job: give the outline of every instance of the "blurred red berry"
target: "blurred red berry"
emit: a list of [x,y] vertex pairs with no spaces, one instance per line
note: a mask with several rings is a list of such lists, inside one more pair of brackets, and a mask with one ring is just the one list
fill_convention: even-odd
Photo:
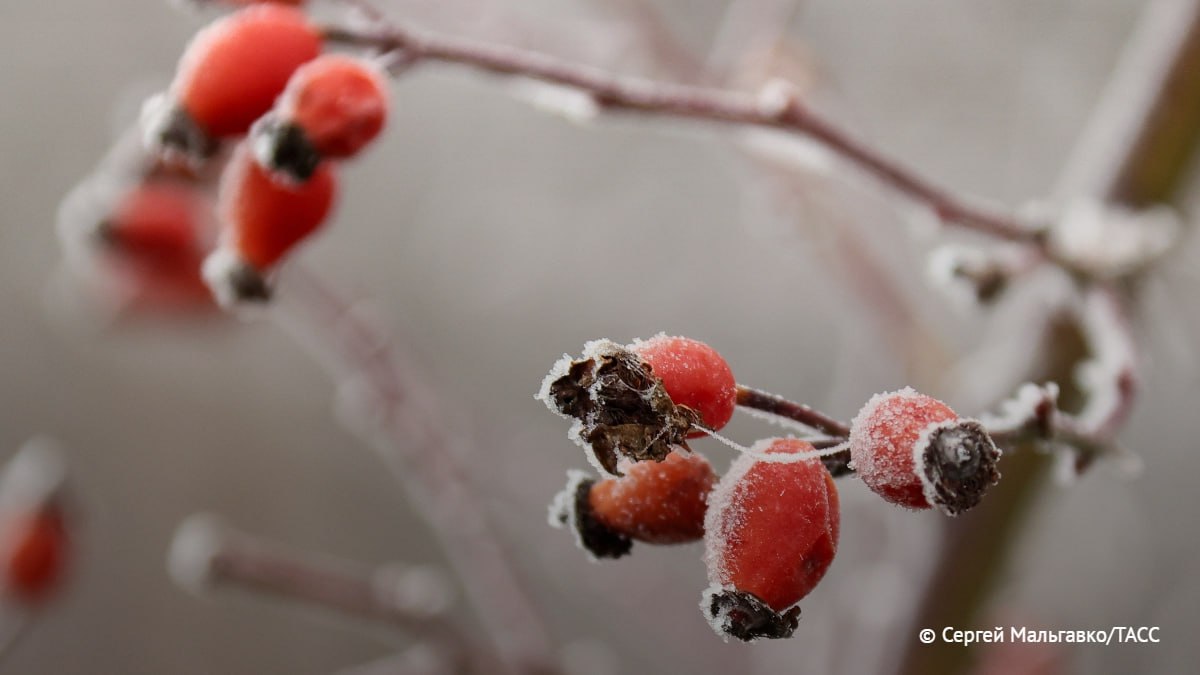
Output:
[[10,595],[27,604],[35,604],[43,600],[60,585],[67,560],[68,539],[61,515],[54,509],[47,509],[33,515],[14,518],[6,523],[3,533],[3,557],[5,589]]
[[287,252],[323,224],[333,205],[337,188],[335,174],[330,164],[324,162],[306,183],[299,185],[280,184],[252,159],[244,144],[235,154],[222,177],[219,193],[219,215],[226,228],[223,243],[230,244],[244,260],[261,270],[269,269]]
[[337,186],[336,176],[330,163],[322,163],[307,182],[292,184],[277,181],[255,161],[247,144],[243,142],[235,151],[221,178],[218,194],[218,214],[222,229],[219,250],[205,261],[205,278],[221,301],[267,299],[267,290],[261,277],[295,246],[319,228],[325,221],[335,201]]
[[200,268],[204,253],[209,206],[205,197],[192,185],[172,180],[148,180],[134,186],[119,199],[109,218],[102,224],[99,234],[103,243],[137,277],[139,285],[181,291],[203,290]]
[[[840,519],[838,495],[834,481],[819,459],[811,458],[795,461],[773,461],[746,454],[738,458],[711,493],[705,525],[706,559],[711,587],[706,593],[701,607],[719,634],[748,641],[761,637],[789,637],[797,625],[799,609],[793,606],[813,589],[826,572],[836,554]],[[813,445],[797,439],[777,439],[756,444],[755,454],[787,455],[813,451]]]
[[[709,345],[689,338],[660,335],[647,340],[635,342],[629,347],[651,367],[653,375],[661,379],[664,388],[674,403],[695,410],[709,429],[716,431],[725,426],[731,418],[736,405],[736,381],[725,359]],[[689,439],[705,435],[699,430],[688,434]]]
[[999,453],[986,431],[978,422],[959,418],[951,408],[936,399],[907,388],[900,391],[876,395],[863,407],[851,424],[850,443],[851,465],[866,485],[889,502],[915,509],[938,507],[950,514],[957,514],[977,504],[986,490],[1000,478],[995,466]]
[[278,4],[257,4],[220,18],[199,32],[187,46],[166,99],[148,110],[147,132],[154,142],[193,155],[205,155],[212,152],[216,140],[246,133],[253,122],[269,110],[295,70],[320,54],[322,43],[321,31],[300,10]]
[[271,169],[283,172],[298,180],[305,180],[321,158],[345,159],[356,154],[379,134],[385,125],[389,101],[386,81],[378,67],[368,61],[343,55],[324,55],[306,64],[295,72],[271,113],[254,126],[255,150],[260,162]]

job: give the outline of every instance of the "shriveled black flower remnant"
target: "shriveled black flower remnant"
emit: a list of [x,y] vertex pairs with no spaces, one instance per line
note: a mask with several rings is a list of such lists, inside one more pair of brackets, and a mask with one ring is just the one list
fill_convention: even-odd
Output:
[[685,444],[688,432],[701,425],[701,416],[697,411],[674,403],[648,364],[632,351],[609,340],[596,340],[586,344],[581,359],[564,356],[552,369],[537,396],[554,412],[575,422],[569,436],[587,450],[594,463],[608,474],[619,476],[618,461],[621,456],[634,461],[652,460],[663,461],[674,446]]

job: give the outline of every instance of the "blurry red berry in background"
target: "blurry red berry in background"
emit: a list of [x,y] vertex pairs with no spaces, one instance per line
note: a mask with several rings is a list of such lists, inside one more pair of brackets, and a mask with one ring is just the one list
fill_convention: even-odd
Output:
[[309,180],[301,184],[278,183],[266,170],[255,162],[247,145],[243,143],[235,152],[221,179],[218,195],[218,215],[222,224],[221,246],[229,249],[260,272],[268,270],[296,245],[321,226],[330,212],[336,196],[337,181],[330,163],[322,163]]
[[40,603],[61,585],[68,558],[68,538],[61,514],[55,508],[50,507],[33,514],[7,518],[0,536],[0,552],[3,564],[5,590],[8,595],[23,603],[32,605]]
[[[736,382],[729,366],[716,350],[704,343],[690,338],[660,335],[643,341],[636,341],[629,347],[651,367],[655,376],[661,379],[664,388],[675,404],[685,406],[698,412],[708,428],[715,431],[725,426],[731,418],[736,405]],[[703,431],[689,433],[691,438],[704,436]]]
[[124,264],[142,286],[166,286],[178,291],[204,291],[199,269],[206,249],[205,242],[212,238],[208,228],[211,205],[194,185],[176,180],[147,180],[134,186],[119,199],[110,216],[102,225],[99,234],[105,247],[118,257],[118,264]]
[[185,50],[166,98],[151,101],[144,113],[143,125],[152,145],[181,151],[189,156],[204,157],[214,152],[216,140],[246,134],[253,122],[269,110],[295,70],[320,54],[323,44],[321,32],[301,10],[277,4],[259,4],[236,11],[216,20],[196,34]]

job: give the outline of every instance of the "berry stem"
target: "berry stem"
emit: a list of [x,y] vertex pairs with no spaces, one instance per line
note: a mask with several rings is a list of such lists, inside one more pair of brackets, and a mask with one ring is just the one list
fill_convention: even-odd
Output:
[[742,385],[737,385],[736,405],[788,419],[843,441],[849,437],[849,426],[804,404],[791,401],[781,396]]
[[740,92],[618,76],[587,65],[568,61],[543,53],[431,32],[411,25],[379,19],[366,29],[330,25],[323,30],[327,41],[406,53],[414,60],[453,63],[496,74],[525,77],[585,92],[602,109],[762,127],[802,135],[822,144],[890,188],[931,209],[942,221],[1008,240],[1041,246],[1041,231],[1014,218],[974,204],[942,188],[850,134],[791,95],[767,104],[758,97]]
[[[738,406],[786,419],[826,434],[829,438],[810,441],[816,449],[825,449],[837,446],[847,441],[850,431],[847,425],[806,405],[791,401],[780,396],[739,384],[736,391],[736,402]],[[839,477],[852,474],[853,470],[849,466],[850,454],[848,449],[821,457],[822,462],[834,477]]]

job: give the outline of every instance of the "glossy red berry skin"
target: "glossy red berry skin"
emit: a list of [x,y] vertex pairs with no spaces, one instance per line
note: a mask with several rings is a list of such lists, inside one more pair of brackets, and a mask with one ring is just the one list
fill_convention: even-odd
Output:
[[914,448],[924,431],[931,425],[957,419],[957,415],[949,406],[934,398],[907,389],[874,396],[853,419],[850,438],[851,464],[866,485],[889,502],[915,509],[924,509],[932,507],[924,493],[923,485],[917,473],[917,461],[914,455]]
[[322,56],[306,64],[296,71],[274,109],[279,116],[302,129],[312,146],[324,157],[341,159],[355,155],[381,132],[386,122],[389,101],[386,81],[378,67],[361,59],[332,54]]
[[177,103],[203,132],[214,139],[245,134],[254,121],[268,111],[297,68],[318,56],[322,47],[321,33],[300,10],[278,4],[259,4],[235,12],[215,21],[194,37],[181,60],[171,90]]
[[330,164],[322,163],[308,181],[298,185],[278,182],[264,169],[255,162],[247,145],[243,144],[236,149],[222,176],[218,196],[218,214],[222,224],[221,246],[235,252],[241,259],[261,272],[269,269],[296,245],[315,231],[324,223],[334,204],[337,188],[336,176]]
[[33,515],[15,518],[6,523],[3,535],[3,556],[5,591],[25,604],[37,604],[45,600],[61,583],[67,561],[69,543],[61,515],[54,509],[49,509]]
[[[835,482],[817,458],[788,463],[765,461],[748,454],[738,458],[714,490],[706,523],[706,557],[711,582],[715,585],[752,593],[776,611],[786,610],[808,594],[825,574],[836,553],[840,524],[839,500]],[[796,439],[774,439],[762,449],[765,453],[783,455],[814,451],[812,444]]]
[[623,468],[625,476],[598,481],[591,488],[588,498],[592,517],[611,530],[632,539],[655,544],[673,544],[699,540],[703,536],[707,497],[717,477],[707,459],[697,453],[675,449],[661,462],[648,461],[627,463]]
[[[697,411],[708,428],[715,431],[725,426],[731,418],[736,405],[736,382],[728,364],[720,354],[707,344],[690,338],[660,335],[646,340],[635,342],[629,347],[650,366],[655,376],[661,379],[664,388],[674,403]],[[705,433],[698,431],[689,434],[689,438],[703,437]]]

